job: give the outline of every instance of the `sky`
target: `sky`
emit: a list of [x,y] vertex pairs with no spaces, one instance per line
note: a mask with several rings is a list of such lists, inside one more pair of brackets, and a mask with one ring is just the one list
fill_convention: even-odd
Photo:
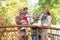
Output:
[[29,5],[30,6],[34,6],[37,2],[38,4],[38,0],[27,0]]

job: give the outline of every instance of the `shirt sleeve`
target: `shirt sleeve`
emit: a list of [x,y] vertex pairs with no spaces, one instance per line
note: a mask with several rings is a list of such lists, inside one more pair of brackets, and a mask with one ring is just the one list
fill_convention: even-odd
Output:
[[51,25],[52,17],[50,16],[47,17],[48,23],[48,25]]
[[41,20],[39,20],[37,25],[40,26],[41,26]]

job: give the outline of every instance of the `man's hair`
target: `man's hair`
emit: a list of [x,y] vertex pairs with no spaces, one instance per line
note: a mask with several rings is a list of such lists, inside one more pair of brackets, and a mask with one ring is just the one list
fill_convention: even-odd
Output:
[[23,10],[24,12],[26,8],[27,11],[28,9],[29,8],[25,7],[24,6]]

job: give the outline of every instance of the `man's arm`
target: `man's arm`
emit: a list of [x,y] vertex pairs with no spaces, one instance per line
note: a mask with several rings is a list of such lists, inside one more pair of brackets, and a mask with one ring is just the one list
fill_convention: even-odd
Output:
[[16,15],[15,20],[17,25],[20,25],[21,23],[18,15],[17,17]]

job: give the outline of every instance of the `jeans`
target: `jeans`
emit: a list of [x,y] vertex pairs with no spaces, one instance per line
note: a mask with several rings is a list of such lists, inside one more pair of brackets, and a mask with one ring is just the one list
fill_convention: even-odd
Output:
[[36,35],[32,35],[32,40],[37,40],[37,36]]

